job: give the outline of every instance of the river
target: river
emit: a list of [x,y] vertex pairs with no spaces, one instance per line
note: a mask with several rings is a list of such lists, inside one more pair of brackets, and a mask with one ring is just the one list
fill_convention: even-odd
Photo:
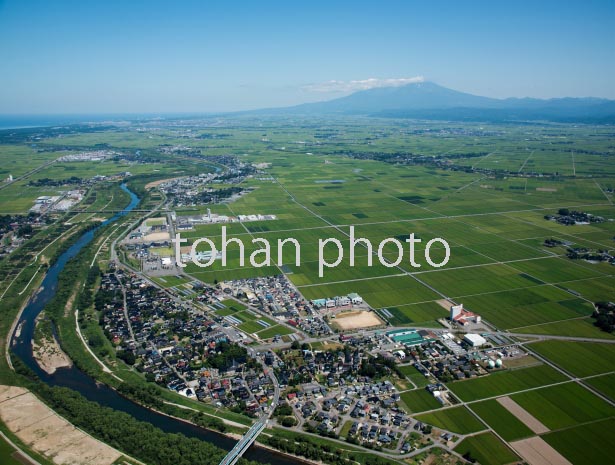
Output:
[[[41,290],[32,297],[23,311],[18,325],[21,329],[19,336],[13,335],[12,344],[13,352],[48,385],[71,388],[90,400],[100,404],[129,414],[138,420],[148,422],[166,432],[179,433],[211,443],[225,450],[230,450],[236,444],[235,440],[216,432],[204,429],[189,423],[154,412],[120,395],[114,390],[100,383],[74,366],[67,368],[59,368],[51,376],[40,368],[33,356],[32,343],[36,318],[56,293],[59,274],[69,260],[77,255],[81,249],[91,242],[97,229],[101,228],[125,215],[136,207],[140,199],[122,183],[122,189],[130,195],[131,201],[124,210],[83,235],[50,266],[41,286]],[[278,465],[294,465],[305,463],[291,457],[273,452],[253,445],[243,456],[247,459],[265,464]]]

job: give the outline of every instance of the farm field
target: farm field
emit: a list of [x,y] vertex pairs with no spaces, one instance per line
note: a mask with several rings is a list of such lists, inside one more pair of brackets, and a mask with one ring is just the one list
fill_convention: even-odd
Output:
[[544,364],[539,366],[509,370],[505,370],[493,373],[488,376],[472,379],[454,382],[449,385],[450,389],[463,401],[471,401],[498,396],[522,390],[565,381],[566,377],[552,368]]
[[607,396],[612,400],[615,400],[615,373],[610,373],[612,374],[603,375],[591,378],[586,380],[587,383],[596,389],[603,394]]
[[493,399],[471,404],[471,408],[477,414],[497,433],[504,439],[508,441],[512,441],[522,439],[535,434],[522,422],[511,413],[495,399]]
[[372,307],[379,308],[434,300],[438,295],[409,276],[397,276],[395,277],[354,282],[350,281],[305,287],[299,286],[299,289],[307,299],[314,299],[339,295],[346,295],[352,292],[358,292]]
[[461,442],[454,450],[462,455],[467,454],[482,464],[489,465],[505,465],[519,460],[519,457],[492,433],[487,432],[477,435],[468,437]]
[[[537,285],[533,287],[516,290],[509,290],[468,297],[462,300],[467,308],[479,313],[499,327],[505,329],[520,328],[531,333],[530,326],[592,315],[593,309],[590,305],[567,292],[552,286],[542,285]],[[541,327],[537,327],[539,332]]]
[[526,326],[519,328],[514,328],[513,331],[519,333],[576,337],[584,337],[596,339],[614,339],[615,335],[601,330],[594,325],[595,319],[588,317],[572,318],[568,320],[558,321],[550,323],[530,326]]
[[610,344],[560,341],[554,340],[549,341],[542,341],[531,344],[531,348],[569,372],[578,377],[584,377],[608,372],[615,371],[615,345]]
[[399,370],[405,377],[411,381],[418,387],[425,387],[431,381],[421,373],[413,366],[398,366]]
[[615,408],[576,383],[567,383],[512,395],[511,398],[551,430],[574,426],[579,424],[612,417],[615,415]]
[[276,336],[277,335],[283,336],[284,335],[292,334],[294,331],[287,327],[282,325],[278,324],[256,332],[257,336],[261,339],[268,339]]
[[424,411],[437,409],[442,406],[432,395],[424,389],[418,389],[416,390],[407,391],[401,393],[401,400],[406,406],[409,412],[415,413],[419,413]]
[[174,276],[165,276],[163,277],[152,277],[152,280],[156,282],[160,285],[166,288],[178,286],[188,283],[191,281],[189,278]]
[[2,460],[3,465],[20,465],[23,463],[13,455],[16,454],[16,450],[2,438],[0,438],[0,457]]
[[454,433],[465,434],[477,432],[485,429],[485,425],[477,418],[464,406],[458,406],[420,415],[416,417],[419,420],[439,428],[445,429]]
[[615,452],[615,448],[612,441],[608,438],[615,427],[615,419],[612,418],[580,426],[569,428],[550,433],[542,436],[544,440],[575,465],[591,465],[599,463],[610,463]]
[[[396,307],[390,307],[383,309],[379,312],[380,316],[386,319],[392,326],[408,326],[417,325],[421,326],[433,322],[438,319],[447,317],[449,313],[443,306],[436,302],[421,303]],[[391,317],[387,316],[391,313]]]

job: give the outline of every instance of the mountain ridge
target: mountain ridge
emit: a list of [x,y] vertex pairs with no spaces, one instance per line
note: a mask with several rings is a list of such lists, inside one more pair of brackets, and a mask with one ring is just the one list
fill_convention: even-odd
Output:
[[568,122],[586,122],[615,123],[615,100],[592,97],[567,97],[547,99],[540,99],[527,97],[499,99],[481,96],[450,89],[428,81],[393,87],[382,87],[359,91],[343,97],[321,102],[307,103],[289,107],[265,110],[277,113],[359,115],[402,118],[458,120],[516,121],[527,120],[544,120]]

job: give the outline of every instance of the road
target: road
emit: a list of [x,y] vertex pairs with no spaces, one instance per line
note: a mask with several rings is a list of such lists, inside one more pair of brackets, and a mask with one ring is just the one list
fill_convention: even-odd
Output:
[[17,182],[26,179],[30,176],[40,171],[57,162],[57,159],[50,161],[45,163],[17,177],[13,178],[13,181],[8,181],[0,185],[0,190],[4,189]]

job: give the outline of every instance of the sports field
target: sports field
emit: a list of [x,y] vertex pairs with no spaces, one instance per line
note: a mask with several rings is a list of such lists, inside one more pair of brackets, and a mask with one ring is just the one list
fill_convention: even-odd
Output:
[[357,311],[337,314],[333,324],[333,325],[340,328],[341,331],[367,328],[379,326],[383,324],[383,322],[374,312]]

